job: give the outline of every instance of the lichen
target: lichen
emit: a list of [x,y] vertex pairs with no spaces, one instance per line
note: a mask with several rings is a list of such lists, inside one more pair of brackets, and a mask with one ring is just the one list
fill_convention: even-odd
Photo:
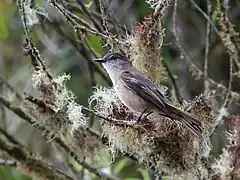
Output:
[[[183,107],[176,105],[182,109],[191,108],[189,109],[192,113],[200,116],[199,118],[204,125],[205,130],[202,138],[197,138],[186,128],[180,123],[158,115],[151,115],[132,126],[118,126],[105,122],[103,126],[103,134],[108,137],[110,148],[112,154],[119,151],[126,152],[138,155],[140,163],[144,164],[155,172],[160,172],[165,171],[165,173],[184,174],[188,172],[196,172],[196,170],[200,165],[200,160],[203,156],[208,155],[210,150],[208,132],[207,130],[213,122],[213,115],[211,107],[207,99],[211,96],[202,95],[190,103],[185,103]],[[93,108],[109,117],[112,117],[117,120],[131,121],[137,117],[137,115],[129,111],[119,100],[113,89],[102,88],[98,87],[90,99],[90,103]]]

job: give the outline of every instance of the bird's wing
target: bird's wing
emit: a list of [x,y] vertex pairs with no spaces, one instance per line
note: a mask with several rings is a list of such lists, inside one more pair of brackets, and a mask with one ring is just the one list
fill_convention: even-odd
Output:
[[148,77],[143,74],[139,72],[135,72],[134,70],[132,71],[123,71],[122,76],[121,74],[121,79],[124,83],[125,88],[126,87],[138,95],[142,98],[150,103],[156,107],[157,107],[163,111],[161,112],[167,113],[166,110],[166,104],[165,104],[167,100],[154,84]]

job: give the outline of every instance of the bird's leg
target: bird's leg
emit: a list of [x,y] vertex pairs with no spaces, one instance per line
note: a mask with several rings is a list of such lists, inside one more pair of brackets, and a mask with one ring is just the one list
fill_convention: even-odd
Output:
[[137,119],[137,123],[138,122],[143,119],[146,119],[149,115],[153,113],[153,111],[149,111],[148,109],[144,109],[144,110],[141,114]]
[[152,113],[151,111],[149,112],[145,115],[145,114],[147,111],[147,109],[143,109],[145,110],[135,119],[135,117],[133,120],[129,121],[127,121],[127,124],[130,125],[134,125],[138,123],[138,122],[144,118],[145,118]]
[[146,118],[154,112],[152,111],[150,111],[143,117]]
[[149,111],[148,109],[144,109],[144,111],[139,115],[141,116],[139,116],[134,120],[128,121],[127,124],[130,125],[134,125],[141,121],[141,120],[147,118],[151,113],[152,115],[153,111]]
[[148,109],[144,109],[144,110],[140,115],[139,117],[138,115],[137,122],[141,120],[144,114],[147,110]]
[[140,120],[147,118],[149,115],[153,113],[153,111],[148,111],[148,109],[144,109],[144,111],[134,120],[129,121],[121,120],[116,120],[114,121],[125,123],[128,125],[133,125],[137,124]]

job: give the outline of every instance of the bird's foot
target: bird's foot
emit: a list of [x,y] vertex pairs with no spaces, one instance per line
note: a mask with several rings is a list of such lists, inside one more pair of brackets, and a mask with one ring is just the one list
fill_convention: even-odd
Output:
[[153,111],[149,111],[148,109],[145,109],[140,115],[137,119],[136,121],[138,122],[142,120],[142,119],[146,119],[149,115],[153,113]]
[[150,110],[145,109],[139,116],[129,121],[127,120],[114,120],[115,122],[128,125],[131,126],[135,125],[141,121],[141,120],[146,119],[149,115],[153,113],[153,111],[148,111]]

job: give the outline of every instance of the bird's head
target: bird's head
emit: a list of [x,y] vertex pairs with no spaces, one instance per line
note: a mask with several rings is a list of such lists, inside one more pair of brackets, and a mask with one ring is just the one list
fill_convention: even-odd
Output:
[[119,69],[119,70],[127,66],[131,65],[131,63],[128,58],[124,55],[119,53],[109,53],[107,54],[102,58],[95,59],[94,61],[102,63],[102,64],[106,70],[113,69]]

